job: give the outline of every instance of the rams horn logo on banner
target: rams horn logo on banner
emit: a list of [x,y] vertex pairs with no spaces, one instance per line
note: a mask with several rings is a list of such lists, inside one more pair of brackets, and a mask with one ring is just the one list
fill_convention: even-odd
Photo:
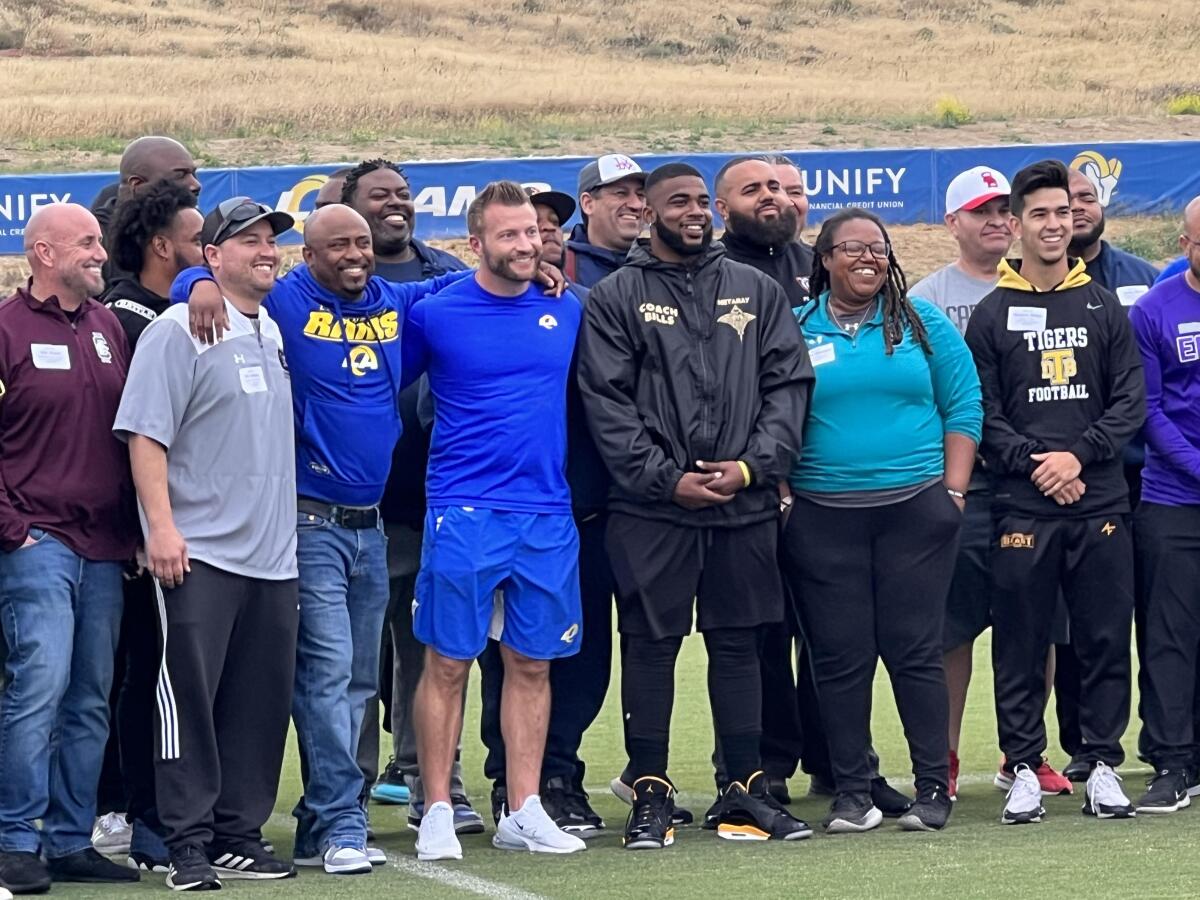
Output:
[[301,209],[302,204],[311,194],[315,203],[315,195],[329,179],[325,174],[312,174],[304,177],[291,188],[280,195],[276,209],[291,214],[295,220],[294,228],[299,233],[303,233],[304,220],[312,211],[313,202],[308,203],[308,209]]
[[1098,199],[1102,207],[1107,207],[1116,191],[1117,185],[1123,170],[1123,164],[1119,158],[1106,159],[1101,153],[1093,150],[1080,152],[1070,164],[1070,168],[1080,172],[1088,178],[1096,188]]

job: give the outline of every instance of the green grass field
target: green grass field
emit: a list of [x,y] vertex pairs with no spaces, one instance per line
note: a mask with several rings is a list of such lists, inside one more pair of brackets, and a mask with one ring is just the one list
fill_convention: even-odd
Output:
[[[321,898],[489,897],[516,900],[544,898],[705,897],[769,898],[788,895],[802,898],[1021,897],[1190,897],[1200,893],[1200,813],[1189,810],[1161,818],[1101,822],[1081,815],[1079,796],[1047,798],[1048,821],[1038,826],[1000,826],[998,818],[1004,796],[990,784],[997,759],[987,636],[976,645],[976,676],[972,686],[962,751],[964,772],[955,813],[947,830],[939,834],[903,833],[890,821],[869,834],[831,837],[818,833],[810,840],[789,844],[727,842],[697,828],[682,829],[674,847],[661,852],[626,852],[619,847],[626,808],[608,792],[607,783],[623,764],[615,681],[604,712],[584,742],[588,786],[596,807],[608,822],[608,833],[590,843],[588,852],[560,859],[494,851],[490,832],[463,840],[465,857],[461,863],[418,864],[413,851],[413,834],[405,826],[406,807],[371,806],[372,823],[392,862],[371,875],[336,878],[303,871],[297,880],[272,883],[226,882],[226,891],[241,896]],[[686,640],[677,679],[672,775],[682,791],[681,801],[699,815],[711,801],[711,727],[705,690],[703,647],[696,637]],[[894,785],[910,790],[911,778],[899,723],[882,668],[878,677],[874,732],[884,771]],[[478,702],[472,695],[463,759],[472,798],[486,815],[488,788],[482,777],[482,748],[477,738]],[[279,802],[267,832],[283,853],[291,847],[290,809],[300,788],[294,754],[289,759]],[[162,876],[153,876],[132,889],[55,886],[54,895],[76,898],[163,895]],[[807,778],[800,775],[791,782],[795,813],[816,825],[827,804],[805,798]],[[1133,724],[1124,742],[1132,760],[1123,769],[1127,790],[1135,799],[1143,787],[1147,767],[1132,758],[1137,724]],[[1056,744],[1049,755],[1056,767],[1066,762]]]

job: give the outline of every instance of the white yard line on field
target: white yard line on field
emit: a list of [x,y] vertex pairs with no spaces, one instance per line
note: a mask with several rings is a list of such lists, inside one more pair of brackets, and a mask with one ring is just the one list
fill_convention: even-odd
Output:
[[495,900],[547,900],[543,896],[501,883],[463,872],[456,871],[436,863],[422,862],[410,857],[397,855],[389,852],[389,862],[391,866],[402,873],[427,879],[458,890]]

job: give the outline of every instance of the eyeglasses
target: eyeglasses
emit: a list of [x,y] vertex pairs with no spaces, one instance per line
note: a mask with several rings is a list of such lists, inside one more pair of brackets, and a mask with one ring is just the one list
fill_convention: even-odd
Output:
[[848,240],[832,245],[831,249],[841,249],[849,258],[859,258],[867,249],[875,259],[887,259],[891,252],[891,245],[886,242],[877,242],[867,243],[855,240]]
[[271,209],[247,197],[235,197],[226,200],[219,204],[217,209],[222,222],[208,243],[219,244],[222,239],[232,226],[245,222],[258,216],[271,213]]

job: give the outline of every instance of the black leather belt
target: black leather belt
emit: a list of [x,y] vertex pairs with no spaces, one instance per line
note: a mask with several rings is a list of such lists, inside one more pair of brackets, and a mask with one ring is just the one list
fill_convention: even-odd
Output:
[[323,518],[341,527],[353,529],[369,529],[377,527],[380,517],[379,506],[363,507],[351,507],[335,505],[304,497],[299,497],[297,503],[297,508],[299,513]]

